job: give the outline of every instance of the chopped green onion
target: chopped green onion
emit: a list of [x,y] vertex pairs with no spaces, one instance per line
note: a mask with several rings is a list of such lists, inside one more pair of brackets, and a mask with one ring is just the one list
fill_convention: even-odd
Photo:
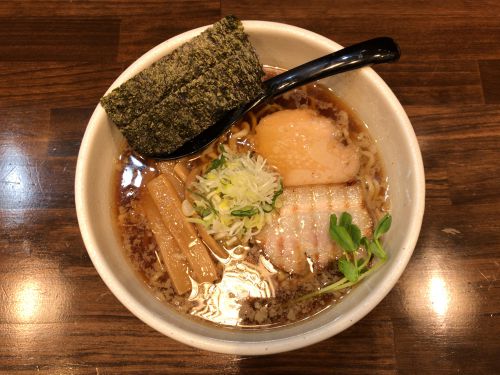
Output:
[[216,159],[212,160],[206,172],[207,173],[224,165],[225,161],[224,153],[222,153],[220,157]]
[[235,216],[244,217],[250,217],[257,214],[260,211],[256,208],[248,208],[244,209],[236,210],[231,211],[231,215]]
[[272,212],[275,208],[278,198],[283,192],[283,187],[279,174],[266,165],[266,161],[259,155],[248,153],[240,155],[221,145],[220,149],[221,153],[219,157],[211,162],[207,170],[202,176],[198,176],[189,188],[193,198],[193,206],[199,216],[203,218],[207,232],[220,239],[228,240],[235,237],[242,243],[246,243],[253,236],[260,232],[266,223],[270,221]]

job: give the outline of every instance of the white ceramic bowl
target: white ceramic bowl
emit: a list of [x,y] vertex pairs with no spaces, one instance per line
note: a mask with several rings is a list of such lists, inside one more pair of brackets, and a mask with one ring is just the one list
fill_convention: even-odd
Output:
[[[207,324],[199,324],[175,312],[153,297],[129,266],[112,227],[111,205],[114,196],[111,189],[115,163],[124,139],[108,119],[102,107],[98,104],[90,120],[82,142],[78,158],[75,186],[76,209],[83,240],[92,261],[101,277],[117,298],[134,314],[151,327],[176,340],[195,347],[217,352],[248,355],[269,354],[297,349],[326,339],[346,329],[369,313],[391,290],[403,272],[410,258],[417,241],[423,216],[425,189],[423,165],[417,140],[406,113],[390,89],[372,69],[366,68],[322,80],[359,114],[376,140],[386,166],[390,187],[390,197],[392,204],[393,225],[385,240],[390,259],[380,270],[364,281],[339,304],[311,319],[286,327],[256,331],[226,330]],[[255,21],[245,21],[244,26],[263,64],[290,68],[342,48],[337,43],[307,30],[279,23]],[[184,33],[166,41],[146,53],[121,74],[108,91],[116,87],[155,61],[201,32],[204,27]]]

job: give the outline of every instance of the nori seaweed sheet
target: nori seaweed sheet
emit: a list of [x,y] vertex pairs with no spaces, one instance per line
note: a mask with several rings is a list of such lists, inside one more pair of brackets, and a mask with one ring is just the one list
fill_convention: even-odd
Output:
[[132,148],[144,155],[157,155],[172,152],[221,118],[223,113],[247,102],[262,93],[262,67],[258,60],[239,55],[220,62],[214,67],[178,90],[153,107],[152,110],[140,116],[127,126],[121,129]]
[[235,54],[244,54],[248,60],[259,61],[244,31],[241,23],[235,16],[227,16],[188,42],[179,47],[115,89],[100,100],[108,115],[119,128],[129,125],[138,117],[150,110],[156,104],[172,93],[176,91],[220,62]]

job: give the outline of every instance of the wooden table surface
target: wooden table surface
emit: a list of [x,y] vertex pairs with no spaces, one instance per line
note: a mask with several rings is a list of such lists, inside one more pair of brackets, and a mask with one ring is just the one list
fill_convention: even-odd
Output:
[[[500,0],[471,1],[409,1],[403,0],[367,1],[285,0],[273,2],[260,0],[80,1],[47,0],[13,1],[0,1],[0,370],[1,374],[33,373],[62,374],[244,373],[435,374],[500,374]],[[403,56],[399,63],[376,68],[404,105],[418,137],[425,165],[427,188],[426,211],[420,238],[410,264],[392,292],[363,320],[334,338],[294,352],[263,357],[246,357],[216,354],[194,349],[159,334],[134,317],[108,290],[93,267],[82,242],[76,218],[73,190],[75,167],[79,145],[90,116],[101,95],[125,67],[156,44],[186,30],[214,22],[228,13],[244,19],[272,20],[306,28],[346,45],[376,36],[391,35],[401,44]]]

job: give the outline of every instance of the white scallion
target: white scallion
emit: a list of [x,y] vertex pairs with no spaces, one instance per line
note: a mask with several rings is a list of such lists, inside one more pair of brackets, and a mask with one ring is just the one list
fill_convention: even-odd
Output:
[[192,216],[195,212],[195,211],[193,207],[189,201],[185,199],[186,200],[183,200],[181,207],[183,214],[188,217]]
[[[198,176],[189,188],[192,193],[194,210],[201,217],[208,232],[218,239],[234,242],[233,237],[242,243],[246,243],[253,236],[261,231],[265,224],[269,221],[278,199],[283,190],[279,174],[267,166],[265,159],[260,156],[252,156],[251,153],[238,154],[221,147],[221,154],[218,159],[213,160],[207,172],[202,176]],[[191,212],[186,208],[186,213]]]

